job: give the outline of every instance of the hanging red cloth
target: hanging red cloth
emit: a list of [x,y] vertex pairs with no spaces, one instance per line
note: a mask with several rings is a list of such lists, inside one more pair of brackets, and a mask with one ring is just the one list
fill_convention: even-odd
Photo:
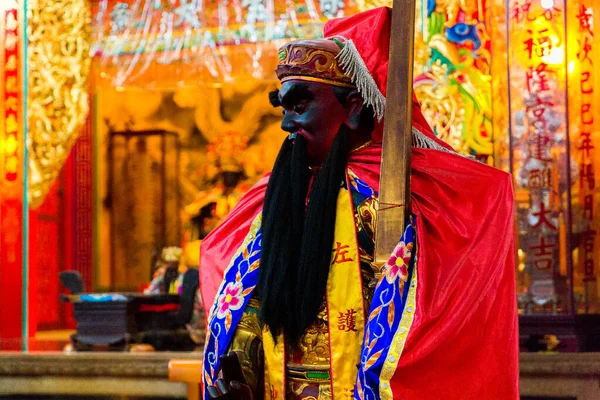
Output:
[[[417,265],[419,276],[415,317],[392,383],[394,398],[410,400],[437,400],[443,392],[444,399],[492,399],[503,400],[518,399],[518,330],[514,270],[513,202],[511,178],[506,173],[461,156],[435,150],[414,148],[412,156],[412,212],[417,216]],[[203,241],[201,248],[201,289],[204,303],[209,309],[221,283],[224,271],[245,237],[254,218],[261,210],[268,176],[264,176],[242,199],[230,216]],[[375,144],[351,155],[349,168],[372,187],[378,187],[381,147]]]

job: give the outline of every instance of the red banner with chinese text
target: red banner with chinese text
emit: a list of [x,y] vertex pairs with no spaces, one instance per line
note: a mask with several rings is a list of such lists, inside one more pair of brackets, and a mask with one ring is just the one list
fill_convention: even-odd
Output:
[[570,181],[567,150],[568,136],[565,54],[566,38],[564,27],[564,2],[550,0],[541,2],[530,0],[516,0],[509,5],[509,59],[511,119],[511,147],[517,204],[518,237],[520,261],[517,276],[520,294],[520,306],[526,312],[537,311],[564,311],[568,308],[569,296],[564,283],[567,278],[566,250],[569,246],[566,236],[569,205],[568,200]]
[[23,28],[20,24],[20,11],[16,2],[1,10],[0,35],[2,46],[0,59],[1,83],[0,93],[3,105],[1,111],[3,115],[0,132],[0,280],[0,350],[14,350],[22,348],[18,339],[21,335],[22,303],[22,266],[23,164],[23,151],[21,95],[21,52],[20,39]]
[[600,132],[598,131],[597,112],[598,103],[596,99],[600,77],[597,71],[597,64],[600,63],[597,40],[594,35],[594,11],[598,15],[600,8],[597,2],[589,0],[579,0],[568,9],[567,24],[570,30],[568,62],[569,85],[570,155],[577,174],[572,186],[572,227],[575,297],[575,306],[578,312],[592,313],[600,311],[598,307],[598,289],[597,280],[600,246],[598,215],[600,200],[600,186],[598,180],[600,169],[596,147],[600,145]]

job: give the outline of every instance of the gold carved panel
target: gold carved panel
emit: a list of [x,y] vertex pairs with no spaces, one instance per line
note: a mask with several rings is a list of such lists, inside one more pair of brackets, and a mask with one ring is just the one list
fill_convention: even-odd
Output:
[[89,111],[88,77],[91,63],[89,44],[91,21],[90,8],[87,0],[30,0],[28,12],[28,51],[29,91],[27,112],[29,129],[28,133],[29,169],[30,174],[29,189],[30,206],[34,208],[42,204],[44,198],[65,162],[76,140]]

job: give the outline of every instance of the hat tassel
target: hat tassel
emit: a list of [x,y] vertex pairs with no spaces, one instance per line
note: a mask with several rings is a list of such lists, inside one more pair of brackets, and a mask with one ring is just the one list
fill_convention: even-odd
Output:
[[336,57],[345,74],[351,78],[367,105],[372,107],[379,122],[383,118],[385,110],[386,100],[384,96],[379,89],[375,81],[371,75],[365,63],[352,40],[346,40],[343,48]]
[[444,147],[439,144],[434,140],[430,138],[413,126],[412,129],[412,146],[415,148],[420,148],[431,149],[457,155],[474,160],[476,157],[461,154],[459,153]]
[[[346,75],[350,77],[356,86],[366,105],[371,106],[378,121],[381,121],[384,115],[386,103],[385,97],[381,92],[352,40],[346,40],[342,49],[336,57],[340,66]],[[412,147],[432,149],[454,154],[459,154],[442,146],[428,137],[413,126],[412,129]]]

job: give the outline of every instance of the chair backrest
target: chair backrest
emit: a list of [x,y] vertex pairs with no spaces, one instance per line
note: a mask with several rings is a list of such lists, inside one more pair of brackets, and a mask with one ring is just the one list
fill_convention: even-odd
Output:
[[59,279],[64,286],[74,295],[79,294],[85,292],[83,280],[81,274],[77,271],[70,270],[68,271],[64,271],[59,274]]
[[180,297],[180,310],[178,316],[178,323],[183,324],[188,323],[191,319],[193,314],[195,298],[199,285],[199,271],[195,268],[189,268],[185,273],[183,278]]

